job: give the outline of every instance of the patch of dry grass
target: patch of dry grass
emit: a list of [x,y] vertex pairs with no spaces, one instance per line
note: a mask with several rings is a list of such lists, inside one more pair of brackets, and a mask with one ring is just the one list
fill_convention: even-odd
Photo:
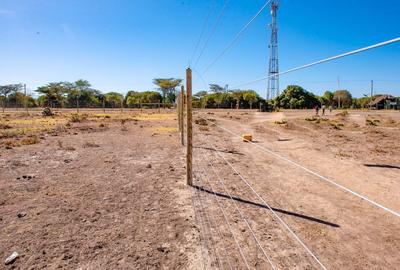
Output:
[[174,127],[171,127],[162,126],[158,127],[154,127],[153,129],[157,132],[162,133],[171,133],[178,132],[178,128]]

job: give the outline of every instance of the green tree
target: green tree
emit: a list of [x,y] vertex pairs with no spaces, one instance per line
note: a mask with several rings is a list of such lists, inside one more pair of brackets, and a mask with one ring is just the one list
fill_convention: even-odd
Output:
[[210,87],[210,91],[213,93],[220,93],[224,92],[224,88],[221,86],[217,84],[210,84],[209,87]]
[[240,109],[240,103],[243,98],[243,91],[239,90],[231,90],[230,92],[234,101],[236,101],[236,109]]
[[174,102],[176,97],[176,87],[180,85],[182,81],[181,79],[169,78],[155,78],[157,79],[153,79],[153,83],[157,85],[162,93],[163,97],[163,100],[164,104],[167,100],[170,102]]
[[243,99],[247,102],[249,103],[250,107],[250,109],[252,109],[252,105],[258,101],[258,96],[256,92],[252,90],[248,90],[243,93]]
[[109,104],[107,105],[113,107],[111,108],[121,107],[122,104],[124,99],[122,94],[115,92],[110,92],[105,94],[105,101]]
[[318,97],[299,86],[295,85],[289,85],[282,93],[282,94],[275,98],[274,103],[273,101],[275,107],[279,107],[287,109],[305,108],[312,108],[315,106],[320,104]]
[[334,92],[334,100],[339,108],[348,108],[351,106],[352,102],[352,97],[351,93],[347,90],[338,90]]
[[50,107],[54,107],[55,103],[56,104],[60,106],[64,106],[63,105],[65,98],[65,94],[67,94],[69,90],[65,85],[65,83],[61,82],[57,82],[55,83],[50,83],[37,89],[36,92],[45,96],[45,102],[44,104]]
[[334,95],[333,93],[329,91],[325,91],[323,96],[322,96],[324,103],[326,103],[328,105],[333,105],[334,101]]
[[9,84],[11,85],[6,85],[0,86],[0,92],[2,103],[3,113],[4,113],[7,101],[7,99],[8,95],[14,93],[18,92],[22,90],[22,84]]

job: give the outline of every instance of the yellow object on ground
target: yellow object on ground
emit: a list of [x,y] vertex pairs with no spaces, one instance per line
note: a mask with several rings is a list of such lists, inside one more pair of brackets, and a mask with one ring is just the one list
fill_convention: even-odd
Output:
[[242,140],[245,142],[252,141],[252,134],[243,134],[242,136]]

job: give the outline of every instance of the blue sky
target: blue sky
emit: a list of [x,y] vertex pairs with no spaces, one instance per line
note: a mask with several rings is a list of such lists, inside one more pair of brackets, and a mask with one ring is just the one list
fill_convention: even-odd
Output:
[[[174,77],[183,78],[207,14],[211,10],[211,17],[202,42],[207,36],[223,5],[223,0],[70,0],[0,0],[0,54],[2,61],[0,68],[0,84],[23,82],[32,90],[46,83],[56,81],[73,81],[80,78],[89,80],[94,87],[103,91],[117,91],[125,93],[129,90],[141,91],[155,89],[151,79],[158,77]],[[280,67],[282,71],[317,60],[400,36],[400,2],[396,0],[364,1],[349,0],[325,1],[318,0],[300,1],[289,1],[281,0],[278,15]],[[377,93],[389,93],[400,96],[400,43],[392,45],[286,75],[281,77],[281,89],[294,82],[319,95],[325,90],[336,90],[339,76],[341,89],[350,89],[355,97],[369,92],[369,80],[374,79]],[[265,76],[267,72],[270,13],[267,9],[250,27],[232,49],[227,52],[204,76],[205,82],[235,85]],[[241,28],[264,4],[266,0],[230,0],[223,18],[195,69],[201,73],[210,62],[232,39]],[[265,98],[266,81],[244,87],[254,89]],[[204,90],[204,84],[194,72],[194,90]]]

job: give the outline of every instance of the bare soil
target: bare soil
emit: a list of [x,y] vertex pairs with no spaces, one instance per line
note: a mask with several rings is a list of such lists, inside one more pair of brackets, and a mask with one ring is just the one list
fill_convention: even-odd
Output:
[[[25,134],[1,139],[3,146],[0,150],[0,246],[1,269],[182,269],[195,268],[199,259],[198,230],[195,225],[190,195],[184,182],[184,158],[183,149],[179,144],[179,135],[176,128],[176,115],[172,113],[99,114],[91,113],[78,122],[71,122],[71,114],[61,114],[53,118],[44,118],[39,115],[14,114],[5,117],[9,126],[8,130],[30,128]],[[4,266],[4,261],[15,250],[21,255],[12,265]],[[32,145],[20,145],[21,139],[37,136],[40,141]],[[27,215],[19,218],[20,212]],[[10,141],[15,143],[3,144]]]
[[[210,204],[209,211],[223,232],[221,237],[212,226],[208,230],[208,238],[214,237],[216,244],[211,251],[215,253],[215,264],[220,263],[227,269],[231,263],[237,268],[246,268],[246,263],[252,268],[271,269],[271,265],[256,242],[247,225],[247,221],[273,265],[279,269],[317,269],[322,267],[294,238],[242,179],[247,181],[289,226],[327,269],[397,269],[400,264],[400,227],[399,218],[324,181],[312,174],[250,144],[208,122],[207,125],[197,125],[197,134],[195,163],[197,176],[195,183],[205,197],[218,197],[221,205]],[[400,133],[400,112],[374,112],[352,111],[348,113],[336,112],[323,116],[315,117],[313,111],[287,111],[275,113],[210,111],[197,113],[198,118],[203,117],[237,134],[251,133],[255,143],[268,149],[381,204],[400,213],[400,144],[398,140]],[[232,228],[232,233],[221,213],[220,206],[225,207],[227,219]],[[245,216],[246,222],[232,202],[233,200]],[[240,254],[234,234],[244,255]],[[375,124],[370,124],[370,119],[376,119]],[[224,158],[233,165],[233,170],[227,163]],[[231,255],[223,257],[225,250]]]
[[[8,113],[0,116],[0,259],[0,269],[272,269],[271,263],[276,269],[322,269],[316,258],[328,269],[397,269],[400,264],[400,227],[399,218],[324,181],[317,177],[246,142],[213,124],[227,128],[235,134],[252,133],[253,142],[400,213],[400,116],[400,112],[337,111],[316,117],[312,111],[286,111],[274,113],[263,113],[247,110],[201,110],[194,113],[194,187],[185,186],[185,149],[180,145],[177,118],[173,111],[115,112],[107,113],[88,111],[77,116],[70,112],[58,113],[54,118],[44,118],[40,114]],[[305,250],[272,213],[271,208],[311,251]],[[4,265],[4,261],[15,250],[21,255],[13,264]]]

